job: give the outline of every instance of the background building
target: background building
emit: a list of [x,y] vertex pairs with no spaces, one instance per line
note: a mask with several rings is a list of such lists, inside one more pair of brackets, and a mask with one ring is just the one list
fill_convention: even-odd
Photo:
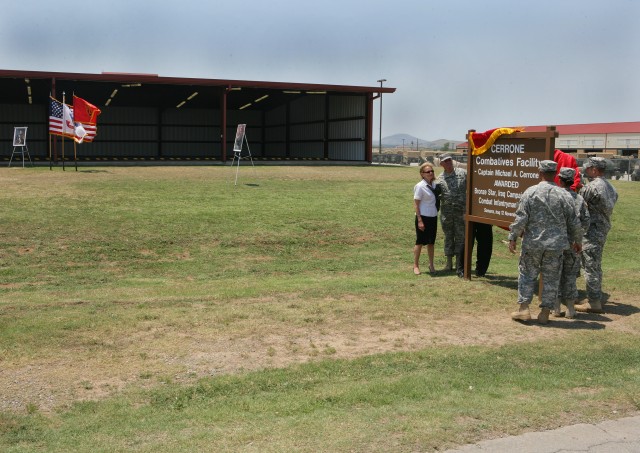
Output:
[[[633,122],[555,125],[558,135],[555,141],[556,148],[568,153],[574,153],[579,157],[584,157],[591,154],[603,154],[607,157],[626,156],[632,156],[637,157],[640,149],[640,122]],[[546,130],[547,126],[525,126],[526,132],[542,132]],[[456,146],[456,151],[468,153],[468,141]]]
[[[577,153],[581,158],[583,154],[604,153],[612,157],[617,156],[637,156],[640,148],[640,122],[620,122],[612,123],[572,124],[555,126],[559,134],[555,141],[556,148],[568,153]],[[527,131],[544,131],[546,126],[525,127]]]
[[[98,119],[98,130],[95,142],[77,145],[78,160],[141,160],[145,161],[184,160],[225,161],[233,157],[232,150],[237,124],[247,124],[247,138],[254,160],[321,160],[371,162],[373,101],[382,93],[394,93],[396,88],[206,79],[162,77],[152,74],[136,74],[114,73],[90,74],[0,70],[0,159],[9,160],[12,150],[13,127],[28,126],[27,139],[31,156],[37,160],[48,160],[50,148],[54,160],[61,158],[61,138],[48,135],[49,97],[71,103],[73,93],[103,110]],[[68,156],[70,139],[66,139]]]
[[[640,122],[618,122],[616,123],[602,123],[580,124],[557,125],[556,129],[559,135],[555,140],[555,148],[575,155],[579,165],[583,165],[585,159],[590,156],[600,156],[608,159],[608,166],[605,176],[609,178],[621,179],[640,180],[640,161],[638,161],[638,155],[640,148]],[[546,130],[547,126],[525,126],[526,132],[541,132]],[[456,152],[467,155],[468,151],[468,141],[456,146]]]

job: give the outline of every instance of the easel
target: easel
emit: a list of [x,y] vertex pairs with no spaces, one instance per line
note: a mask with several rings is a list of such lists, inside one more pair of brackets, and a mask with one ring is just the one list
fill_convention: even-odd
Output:
[[243,144],[246,143],[247,148],[248,152],[248,156],[251,161],[254,173],[254,176],[256,176],[255,171],[255,167],[252,158],[250,150],[248,141],[246,137],[246,124],[238,124],[237,129],[233,150],[234,154],[231,166],[232,168],[237,158],[237,165],[234,186],[237,186],[238,175],[239,171],[240,161],[242,152]]
[[27,127],[14,127],[13,150],[12,154],[10,158],[9,167],[11,167],[11,163],[13,158],[15,154],[22,154],[22,166],[24,169],[25,163],[24,155],[26,153],[31,164],[33,167],[33,162],[30,156],[26,142]]

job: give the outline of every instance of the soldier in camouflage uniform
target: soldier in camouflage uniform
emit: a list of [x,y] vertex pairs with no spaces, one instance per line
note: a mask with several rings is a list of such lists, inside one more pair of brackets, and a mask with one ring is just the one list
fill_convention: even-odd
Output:
[[519,202],[514,222],[510,225],[509,242],[509,250],[515,254],[517,238],[522,235],[522,250],[519,263],[518,296],[519,309],[510,316],[515,320],[527,321],[531,319],[529,305],[532,300],[537,277],[541,275],[542,280],[541,311],[537,318],[539,323],[546,324],[558,294],[562,257],[563,251],[571,246],[578,254],[581,249],[581,230],[572,197],[553,182],[557,165],[553,160],[543,160],[539,166],[539,177],[541,182],[527,189],[523,194]]
[[[553,316],[562,316],[561,309],[561,303],[567,306],[566,318],[574,318],[576,313],[574,308],[574,304],[578,296],[576,281],[580,271],[581,256],[572,249],[568,249],[563,252],[562,267],[562,272],[560,280],[559,295],[554,308]],[[585,202],[581,195],[570,189],[575,183],[576,169],[568,167],[562,167],[556,177],[560,187],[566,190],[572,196],[580,223],[582,234],[587,231],[590,221],[590,216]]]
[[438,177],[436,182],[440,192],[440,217],[442,229],[444,233],[444,252],[447,257],[447,265],[445,270],[452,270],[452,257],[456,256],[456,271],[459,277],[464,277],[464,245],[465,227],[464,218],[466,207],[466,182],[467,174],[466,170],[454,167],[452,158],[450,154],[445,153],[440,156],[440,164],[444,170]]
[[590,223],[583,239],[584,248],[582,255],[582,262],[588,299],[586,303],[576,306],[576,310],[582,312],[589,312],[602,313],[602,255],[608,232],[611,227],[611,217],[618,195],[615,189],[604,177],[604,172],[606,168],[606,160],[600,157],[591,157],[585,164],[585,172],[590,181],[580,192],[588,206],[590,217]]

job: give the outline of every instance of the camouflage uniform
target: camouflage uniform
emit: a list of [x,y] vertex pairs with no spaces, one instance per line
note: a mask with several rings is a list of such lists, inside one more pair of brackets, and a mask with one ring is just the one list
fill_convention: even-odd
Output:
[[[581,256],[571,249],[563,251],[562,273],[560,281],[559,296],[562,301],[575,301],[578,296],[576,281],[580,271],[581,261]],[[588,228],[590,220],[590,215],[585,202],[581,195],[569,189],[566,189],[573,199],[580,224],[582,233],[586,232]]]
[[467,174],[466,170],[458,168],[454,168],[450,174],[442,173],[438,177],[436,182],[441,192],[441,196],[440,218],[443,232],[445,236],[444,241],[444,252],[446,256],[461,256],[464,252],[464,239],[465,229],[464,216],[466,208],[466,182]]
[[602,177],[596,177],[581,189],[580,193],[588,207],[590,215],[590,221],[588,229],[584,235],[583,240],[582,263],[586,285],[587,295],[589,302],[600,303],[602,294],[602,255],[608,232],[611,227],[610,219],[614,206],[618,199],[618,195],[614,187]]
[[509,241],[515,241],[522,233],[523,235],[519,267],[518,294],[518,304],[529,304],[532,300],[537,277],[541,275],[543,284],[540,308],[553,309],[558,292],[563,251],[569,248],[571,243],[581,243],[581,231],[573,200],[567,192],[550,182],[544,181],[529,188],[524,192],[517,208],[515,221],[510,225]]

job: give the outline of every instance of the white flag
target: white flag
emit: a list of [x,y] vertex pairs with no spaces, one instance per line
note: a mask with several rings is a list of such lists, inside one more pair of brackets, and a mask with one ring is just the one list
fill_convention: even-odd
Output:
[[84,139],[87,134],[87,132],[81,123],[77,123],[76,122],[77,126],[75,129],[75,136],[77,136],[73,139],[78,143],[82,143]]
[[[81,123],[74,122],[74,110],[67,105],[65,103],[63,106],[63,134],[72,136],[77,143],[82,143],[86,137],[90,142],[93,138]],[[93,126],[93,136],[95,136],[95,126]]]
[[75,136],[75,131],[76,127],[73,120],[73,113],[71,109],[65,104],[63,104],[63,134],[70,134]]

